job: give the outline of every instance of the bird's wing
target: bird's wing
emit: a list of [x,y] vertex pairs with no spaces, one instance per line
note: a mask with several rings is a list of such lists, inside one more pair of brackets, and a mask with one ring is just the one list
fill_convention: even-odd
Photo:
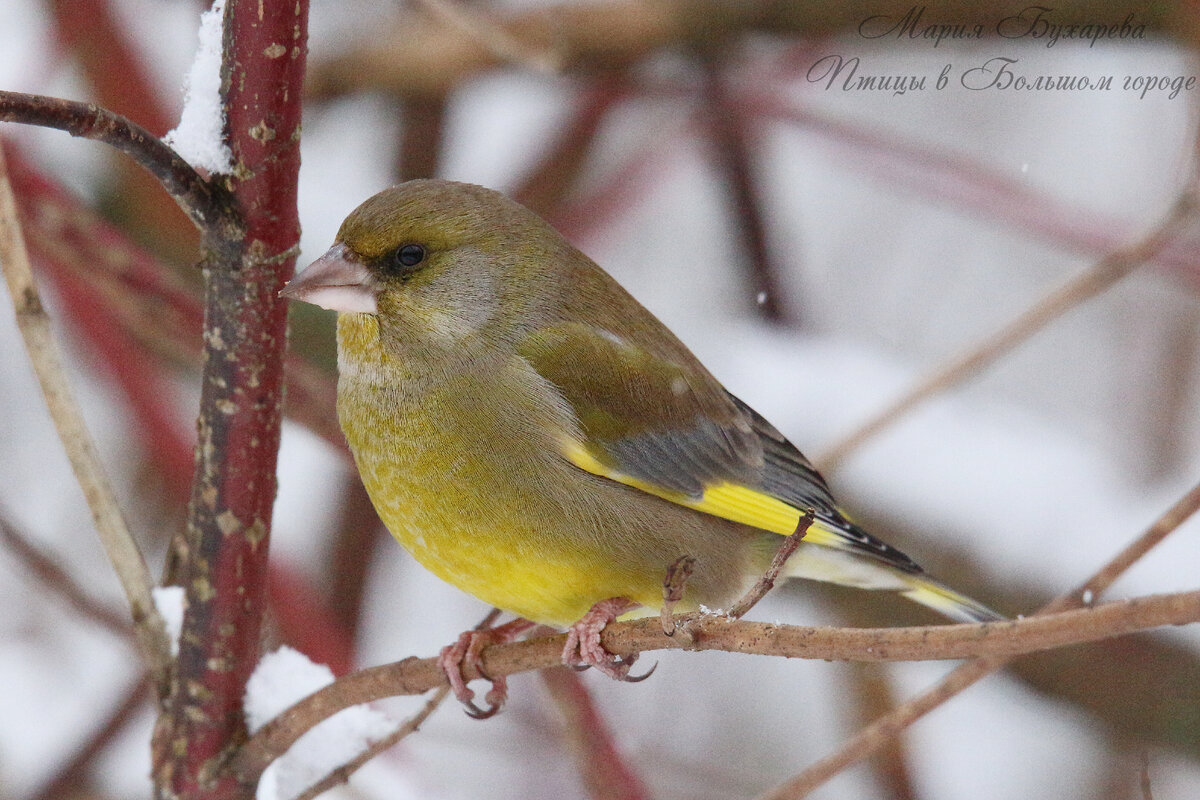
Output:
[[706,513],[787,536],[794,532],[804,511],[813,510],[818,522],[807,533],[807,541],[865,555],[908,571],[915,566],[907,557],[849,523],[839,513],[825,483],[813,466],[778,430],[703,371],[655,355],[611,333],[579,322],[542,329],[528,337],[518,351],[542,377],[555,386],[574,412],[579,425],[579,435],[564,435],[562,454],[579,468]]
[[727,393],[730,399],[749,420],[763,447],[763,469],[759,484],[762,490],[775,497],[799,507],[814,509],[817,521],[805,538],[809,542],[868,557],[906,573],[914,574],[921,571],[919,566],[904,553],[870,534],[845,518],[835,506],[824,479],[807,458],[769,422],[737,397]]

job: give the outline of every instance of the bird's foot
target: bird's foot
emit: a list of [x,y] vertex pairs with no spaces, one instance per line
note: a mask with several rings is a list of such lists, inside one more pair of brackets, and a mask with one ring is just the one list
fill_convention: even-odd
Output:
[[628,672],[638,656],[619,657],[606,650],[601,643],[601,633],[608,624],[627,612],[636,608],[640,605],[624,597],[616,597],[598,602],[578,621],[570,627],[562,656],[565,665],[577,668],[594,667],[604,674],[616,680],[635,682],[643,680],[653,673],[654,668],[642,676],[631,677]]
[[[496,714],[507,700],[507,681],[504,676],[494,677],[488,675],[483,667],[480,655],[483,647],[511,642],[536,624],[524,619],[517,619],[498,627],[472,630],[462,633],[454,644],[443,648],[439,656],[439,665],[445,674],[455,697],[462,703],[467,714],[476,719],[486,719]],[[463,674],[464,667],[472,669],[480,676],[491,682],[491,687],[484,698],[486,708],[481,708],[474,703],[475,692],[469,688]]]

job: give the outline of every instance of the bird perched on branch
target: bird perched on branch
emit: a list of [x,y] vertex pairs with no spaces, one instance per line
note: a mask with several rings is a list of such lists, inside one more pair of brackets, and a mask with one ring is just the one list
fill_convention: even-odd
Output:
[[[614,677],[627,678],[628,667],[599,646],[599,630],[618,615],[662,607],[664,572],[682,558],[693,570],[683,586],[679,610],[726,607],[760,577],[782,540],[810,513],[812,520],[784,575],[899,593],[959,621],[999,620],[993,611],[929,578],[913,560],[846,520],[815,468],[774,426],[723,387],[661,322],[541,218],[493,190],[449,181],[417,179],[370,197],[346,218],[331,249],[292,280],[283,295],[338,311],[338,416],[366,488],[387,529],[426,567],[450,583],[527,621],[571,630],[566,662],[594,664]],[[488,637],[511,636],[529,624],[516,622],[488,634],[468,634],[442,656],[458,698],[473,709],[458,666]],[[503,685],[488,695],[493,711],[503,700]]]

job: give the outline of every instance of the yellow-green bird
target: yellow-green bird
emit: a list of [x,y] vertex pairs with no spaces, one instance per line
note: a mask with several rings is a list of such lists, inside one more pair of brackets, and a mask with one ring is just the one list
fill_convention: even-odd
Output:
[[[346,218],[331,249],[294,279],[282,294],[338,311],[338,416],[364,484],[383,523],[419,562],[441,578],[490,604],[530,621],[574,630],[584,660],[623,675],[597,651],[599,627],[632,608],[660,609],[666,570],[684,556],[695,560],[678,609],[725,608],[762,575],[783,537],[793,533],[805,511],[816,517],[785,569],[788,576],[894,591],[960,621],[999,620],[997,613],[931,579],[911,559],[845,519],[817,470],[774,426],[723,387],[665,325],[543,220],[514,201],[484,187],[439,180],[414,180],[370,197]],[[471,693],[447,670],[461,700]]]

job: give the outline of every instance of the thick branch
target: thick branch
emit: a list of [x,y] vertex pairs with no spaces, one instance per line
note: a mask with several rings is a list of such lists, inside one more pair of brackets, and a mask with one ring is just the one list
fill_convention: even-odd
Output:
[[[884,661],[937,660],[979,657],[1004,657],[1112,637],[1166,625],[1182,625],[1200,621],[1200,591],[1138,598],[1090,608],[997,623],[896,628],[828,628],[782,625],[734,620],[718,615],[678,617],[675,636],[665,636],[657,617],[610,624],[601,635],[605,649],[620,657],[658,649],[712,650],[821,660]],[[233,767],[239,779],[252,784],[266,766],[309,728],[343,708],[388,697],[421,693],[446,683],[436,658],[410,659],[367,669],[341,679],[300,702],[260,730],[234,758]],[[488,647],[482,653],[482,668],[491,678],[560,665],[565,634]],[[483,676],[464,665],[464,677],[470,680]]]
[[276,488],[276,468],[282,413],[283,358],[286,342],[286,304],[277,294],[293,272],[299,229],[296,202],[299,149],[301,85],[305,67],[308,2],[262,4],[248,0],[230,0],[225,8],[222,98],[228,117],[227,138],[235,160],[230,186],[246,232],[236,253],[210,253],[205,268],[205,351],[194,480],[185,540],[179,543],[180,581],[188,593],[176,675],[167,709],[160,718],[153,746],[156,796],[176,800],[227,800],[251,796],[250,790],[220,776],[219,764],[246,736],[241,704],[246,683],[258,660],[262,619],[266,598],[269,541]]
[[0,91],[0,122],[12,122],[60,129],[75,136],[103,142],[126,154],[156,177],[162,185],[205,236],[208,248],[228,253],[240,243],[243,232],[227,193],[216,184],[206,181],[175,151],[151,133],[127,118],[92,104],[8,91]]

